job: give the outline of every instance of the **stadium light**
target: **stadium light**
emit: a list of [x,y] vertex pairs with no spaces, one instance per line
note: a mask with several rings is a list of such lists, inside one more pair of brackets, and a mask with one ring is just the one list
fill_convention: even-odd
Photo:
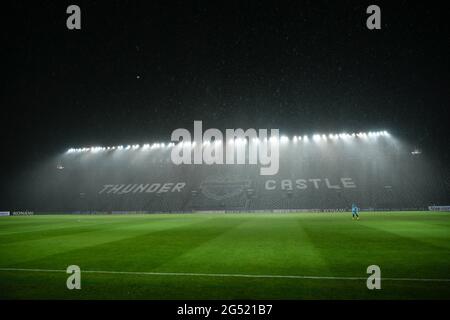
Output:
[[363,138],[367,138],[367,133],[361,132],[357,134],[358,137]]
[[[388,131],[384,130],[385,131],[376,131],[353,133],[345,133],[313,134],[312,139],[317,142],[330,140],[354,138],[356,137],[365,139],[383,136],[384,137],[389,137],[390,135]],[[72,147],[66,150],[66,153],[74,153],[89,152],[96,153],[101,151],[118,150],[135,150],[141,148],[140,144],[136,144],[132,145],[128,145],[125,147],[121,145],[104,147],[98,146],[93,146],[89,148],[84,147],[82,148],[74,148]],[[170,143],[161,143],[145,144],[141,146],[143,150],[161,148],[178,146],[183,147],[183,141],[181,141],[176,144],[172,142]],[[289,143],[290,139],[288,136],[284,135],[278,138],[274,136],[269,137],[264,137],[264,142],[270,141],[272,143],[280,142],[283,144]],[[247,138],[242,138],[234,137],[227,142],[231,145],[235,144],[238,145],[247,144],[248,140]],[[300,136],[294,135],[292,139],[295,145],[298,141],[302,140],[307,143],[310,139],[308,135]],[[205,146],[209,146],[213,142],[216,146],[223,142],[219,140],[212,140],[210,141],[204,141],[202,145]],[[196,141],[186,141],[184,146],[191,147],[196,147]],[[259,137],[255,137],[251,140],[257,144],[260,142]]]
[[237,145],[243,145],[247,144],[247,139],[245,138],[237,138],[235,142],[236,142]]

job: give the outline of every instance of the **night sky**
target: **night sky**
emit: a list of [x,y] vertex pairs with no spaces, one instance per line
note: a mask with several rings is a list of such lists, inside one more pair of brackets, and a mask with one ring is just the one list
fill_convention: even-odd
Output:
[[[3,54],[1,95],[2,133],[3,186],[19,171],[49,156],[63,152],[69,147],[168,141],[173,130],[182,127],[192,130],[193,120],[203,120],[204,128],[276,128],[288,135],[386,129],[410,142],[442,163],[450,162],[448,143],[448,110],[450,101],[449,48],[450,35],[447,11],[441,2],[384,1],[221,1],[84,1],[13,1],[2,6],[1,50]],[[82,30],[70,32],[66,27],[66,7],[71,4],[80,5],[82,12]],[[380,5],[382,13],[382,31],[366,29],[366,7],[371,4]]]

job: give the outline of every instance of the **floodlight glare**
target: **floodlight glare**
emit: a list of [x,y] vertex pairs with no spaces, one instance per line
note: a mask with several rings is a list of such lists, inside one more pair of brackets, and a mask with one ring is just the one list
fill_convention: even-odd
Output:
[[[377,137],[383,136],[387,137],[391,135],[385,130],[383,131],[376,131],[353,133],[343,133],[335,134],[331,133],[327,134],[314,134],[311,138],[315,141],[326,141],[329,139],[333,140],[338,139],[344,139],[358,137],[358,138]],[[84,147],[82,148],[70,148],[66,150],[66,153],[90,152],[94,153],[107,150],[128,150],[141,148],[140,144],[133,144],[135,145],[119,146],[111,146],[105,147],[97,146],[93,146],[89,148]],[[172,142],[167,144],[161,143],[146,144],[142,145],[143,149],[152,149],[178,146],[183,147],[183,141],[181,141],[176,144]],[[272,143],[276,143],[280,142],[284,144],[288,143],[290,139],[288,136],[284,135],[280,137],[271,136],[270,138],[264,136],[264,142],[270,141]],[[247,144],[250,138],[234,137],[227,142],[231,145],[233,144],[240,145]],[[295,135],[291,138],[294,144],[302,140],[308,143],[309,139],[308,135],[300,136]],[[222,144],[222,141],[214,139],[205,141],[201,144],[204,146],[209,146],[212,142],[216,145]],[[188,142],[184,142],[187,147],[196,147],[196,141]],[[258,137],[255,137],[251,140],[257,145],[260,141]]]

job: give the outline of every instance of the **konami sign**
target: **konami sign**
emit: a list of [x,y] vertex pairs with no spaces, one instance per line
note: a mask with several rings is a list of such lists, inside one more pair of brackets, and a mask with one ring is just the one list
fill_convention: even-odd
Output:
[[265,190],[279,190],[277,189],[286,190],[295,190],[293,189],[304,190],[310,188],[321,189],[319,188],[338,189],[347,189],[356,188],[356,185],[352,179],[343,177],[337,181],[333,181],[327,178],[319,178],[301,179],[291,180],[293,179],[273,180],[266,180],[265,185]]
[[111,184],[103,185],[103,188],[97,193],[102,194],[116,194],[118,195],[134,193],[155,193],[180,192],[186,186],[186,182],[167,182],[169,183],[137,184]]

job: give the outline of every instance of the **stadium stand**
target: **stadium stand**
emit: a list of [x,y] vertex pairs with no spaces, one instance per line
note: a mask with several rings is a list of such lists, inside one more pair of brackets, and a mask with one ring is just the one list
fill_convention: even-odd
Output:
[[[394,139],[379,139],[375,141],[336,141],[300,143],[293,145],[291,140],[287,146],[280,146],[280,171],[274,176],[260,176],[259,165],[174,165],[170,158],[170,147],[147,150],[114,150],[93,153],[89,152],[69,153],[59,156],[26,177],[27,195],[24,206],[35,211],[56,212],[182,212],[209,210],[230,211],[269,210],[346,210],[354,202],[364,209],[384,210],[405,209],[424,209],[433,204],[445,202],[448,198],[448,178],[442,177],[424,155],[414,155],[403,145]],[[55,170],[55,161],[64,168]]]

